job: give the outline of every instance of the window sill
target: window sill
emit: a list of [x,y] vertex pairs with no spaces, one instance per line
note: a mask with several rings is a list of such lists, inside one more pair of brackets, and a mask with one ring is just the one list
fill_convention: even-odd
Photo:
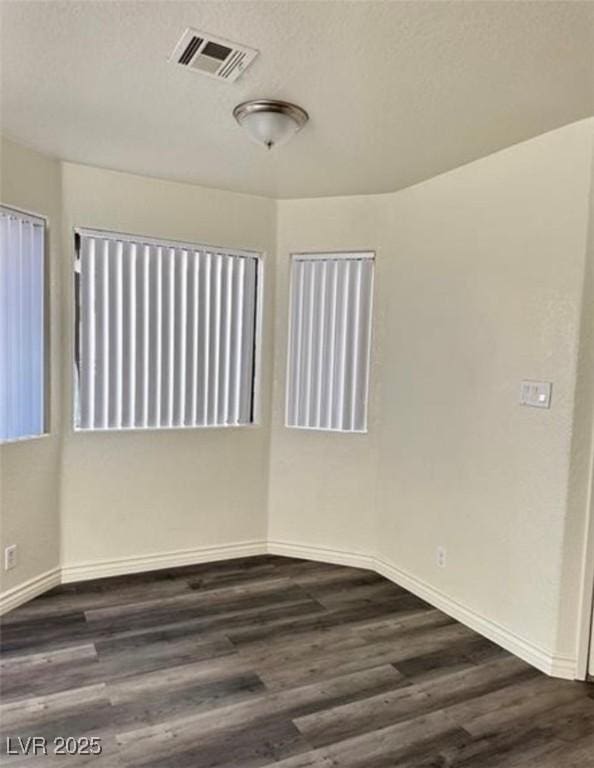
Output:
[[41,440],[45,438],[51,437],[51,432],[46,432],[39,435],[32,435],[2,440],[0,438],[0,447],[28,442]]

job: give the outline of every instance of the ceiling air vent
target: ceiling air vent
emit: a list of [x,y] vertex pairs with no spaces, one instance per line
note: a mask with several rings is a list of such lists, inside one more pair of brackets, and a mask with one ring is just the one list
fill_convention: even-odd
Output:
[[235,81],[254,59],[258,55],[258,51],[221,38],[216,37],[189,27],[182,36],[175,48],[171,57],[170,61],[217,79],[229,82]]

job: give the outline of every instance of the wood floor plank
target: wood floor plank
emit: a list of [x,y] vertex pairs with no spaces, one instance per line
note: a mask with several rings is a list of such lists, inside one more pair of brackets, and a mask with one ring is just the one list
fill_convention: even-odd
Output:
[[[79,612],[83,612],[88,608],[91,594],[94,609],[114,605],[114,590],[98,589],[91,592],[75,591],[53,592],[31,601],[15,611],[8,613],[3,619],[3,626],[7,628],[10,624],[29,620],[34,621],[38,619],[44,622],[51,617],[57,617]],[[190,592],[191,588],[187,581],[178,578],[166,580],[149,582],[145,585],[138,581],[131,585],[124,586],[117,590],[117,601],[123,605],[130,605],[140,601],[157,600]]]
[[[256,727],[252,722],[247,727],[243,724],[225,729],[199,733],[165,726],[161,731],[153,735],[149,745],[141,738],[130,739],[120,746],[120,756],[129,766],[143,766],[147,768],[216,768],[239,766],[254,768],[308,751],[310,747],[290,720],[276,717],[259,722]],[[176,746],[172,750],[172,740]]]
[[[354,624],[340,622],[335,626],[329,627],[322,632],[315,630],[305,633],[297,633],[286,636],[281,634],[272,644],[270,640],[239,644],[239,652],[257,666],[269,664],[273,649],[275,658],[282,659],[283,664],[306,657],[311,658],[324,652],[335,654],[347,648],[365,646],[390,637],[401,637],[407,632],[455,624],[450,618],[437,610],[423,611],[417,610],[404,614],[386,630],[384,618],[373,618],[362,623]],[[236,637],[236,633],[232,632],[230,637]]]
[[27,651],[34,652],[38,649],[58,648],[83,642],[89,638],[89,628],[83,611],[66,612],[56,616],[46,616],[42,615],[33,619],[27,618],[20,620],[16,611],[8,615],[12,620],[8,622],[2,621],[2,631],[0,635],[0,654],[7,655],[12,653],[19,654]]
[[[528,702],[546,690],[551,681],[541,676],[537,676],[470,699],[377,729],[350,737],[323,747],[324,753],[346,768],[382,768],[414,758],[427,757],[426,748],[422,740],[434,739],[442,743],[447,734],[457,734],[464,737],[453,745],[458,748],[471,742],[474,737],[462,726],[464,722],[478,715],[495,714],[508,706],[521,702],[528,706]],[[544,711],[550,707],[550,702],[543,702]],[[481,759],[472,765],[482,766]]]
[[[594,711],[592,706],[587,704],[587,699],[581,697],[568,703],[543,712],[532,725],[522,720],[510,726],[477,739],[473,738],[465,744],[451,745],[440,751],[439,759],[452,768],[468,768],[479,765],[483,768],[540,768],[543,764],[550,768],[560,768],[566,759],[573,760],[572,755],[586,755],[582,748],[574,750],[573,745],[587,746],[592,744]],[[404,762],[401,768],[434,768],[436,756],[421,761]],[[589,752],[589,760],[580,763],[580,768],[590,768],[594,762],[594,749]],[[549,754],[555,754],[555,761],[549,761]]]
[[233,646],[227,638],[207,639],[190,638],[173,640],[167,639],[149,642],[138,642],[139,638],[135,637],[137,642],[105,648],[105,643],[97,643],[98,659],[98,674],[106,681],[125,678],[142,673],[184,665],[195,662],[228,656],[234,653]]
[[[323,570],[319,568],[308,570],[292,575],[291,579],[295,583],[306,589],[311,593],[322,596],[354,587],[385,583],[385,579],[374,571],[362,569],[356,569],[343,566],[330,566],[326,565]],[[404,591],[403,589],[394,584],[394,589]]]
[[284,759],[267,765],[266,768],[294,768],[334,768],[335,764],[328,758],[315,751],[308,751],[308,752]]
[[267,577],[284,578],[289,578],[279,573],[278,570],[273,562],[266,562],[256,566],[248,567],[244,565],[217,571],[211,572],[207,570],[201,573],[187,577],[187,580],[189,588],[203,592],[216,589],[223,587],[238,586],[252,583]]
[[317,747],[340,741],[358,734],[379,729],[387,725],[414,718],[431,711],[438,710],[459,702],[468,700],[529,677],[535,677],[537,673],[530,669],[524,662],[508,657],[490,663],[441,677],[437,684],[433,681],[411,685],[355,702],[327,709],[319,713],[295,719],[295,724],[312,745]]
[[101,683],[81,688],[69,689],[52,694],[5,702],[0,703],[0,721],[4,729],[16,726],[32,725],[46,720],[49,713],[64,712],[77,709],[82,706],[105,699],[106,693],[106,683]]
[[374,619],[384,618],[392,616],[402,615],[425,608],[426,604],[414,595],[406,594],[390,598],[378,603],[354,607],[348,606],[339,609],[329,610],[322,607],[318,613],[305,620],[300,619],[279,623],[274,627],[261,628],[256,627],[245,630],[229,632],[229,636],[236,645],[265,641],[273,642],[280,637],[295,637],[300,634],[308,633],[313,631],[322,632],[338,625],[345,626],[349,625],[353,627],[363,625]]
[[469,636],[470,630],[460,625],[455,624],[428,630],[420,636],[406,637],[399,640],[383,641],[350,647],[335,653],[331,651],[320,654],[313,653],[308,657],[300,658],[287,663],[282,659],[275,663],[274,658],[261,672],[261,677],[269,689],[273,690],[292,685],[302,685],[316,679],[323,679],[388,663],[395,664],[398,660],[412,657],[418,653],[432,651]]
[[0,687],[3,736],[100,736],[105,751],[102,756],[26,758],[0,753],[0,764],[20,768],[33,765],[114,768],[484,768],[594,768],[594,686],[550,679],[418,598],[368,570],[266,555],[65,585],[11,612],[1,620]]
[[[253,727],[257,722],[280,717],[293,720],[301,716],[324,711],[328,708],[394,690],[407,683],[393,667],[388,665],[372,669],[274,693],[266,692],[248,702],[227,706],[223,709],[211,712],[200,713],[172,721],[168,724],[169,729],[178,734],[188,733],[192,734],[211,733],[218,730],[237,727],[241,725]],[[139,739],[147,741],[153,738],[160,738],[161,727],[146,727],[141,729],[121,731],[118,737],[122,743]]]
[[[560,708],[567,702],[572,702],[577,699],[582,699],[587,703],[594,704],[584,693],[589,686],[562,680],[545,680],[546,684],[541,686],[528,698],[510,698],[507,702],[505,707],[484,714],[473,713],[471,717],[464,722],[464,728],[474,737],[482,737],[492,733],[507,729],[522,720],[530,724],[532,717],[544,713],[553,708]],[[542,677],[537,680],[542,684]]]
[[187,686],[195,686],[208,685],[231,678],[244,675],[248,675],[254,671],[238,656],[225,656],[172,667],[166,667],[156,670],[117,679],[111,679],[108,684],[108,694],[113,704],[143,700],[153,695],[161,695],[168,691]]
[[356,606],[362,606],[371,603],[382,603],[385,599],[395,598],[407,594],[390,582],[384,582],[377,583],[345,585],[337,590],[320,594],[315,590],[309,589],[308,593],[325,607],[330,609],[348,605],[352,608]]
[[562,742],[554,746],[549,743],[542,747],[535,763],[533,755],[521,754],[516,756],[510,755],[511,762],[508,762],[509,768],[533,768],[534,764],[541,768],[592,768],[594,764],[594,733],[591,732],[578,741],[572,742]]
[[[230,610],[215,614],[205,616],[201,613],[197,616],[191,612],[182,616],[173,616],[157,623],[160,630],[175,633],[199,634],[203,637],[210,635],[219,636],[224,633],[226,637],[233,631],[248,632],[281,626],[287,623],[316,617],[324,613],[324,607],[308,598],[294,602],[274,603],[265,607],[260,606],[254,607],[243,604],[233,605]],[[156,625],[150,625],[145,621],[126,627],[124,622],[119,621],[115,626],[107,626],[97,623],[90,628],[88,638],[94,642],[104,640],[131,637],[154,631]]]
[[264,581],[226,588],[219,588],[205,591],[193,590],[180,595],[94,609],[85,611],[85,619],[91,624],[115,626],[119,623],[125,626],[155,626],[160,620],[171,621],[171,617],[182,619],[185,617],[214,615],[240,609],[255,608],[291,602],[310,600],[314,602],[301,588],[283,579],[268,579]]
[[8,659],[1,669],[1,683],[2,698],[3,702],[45,695],[64,690],[84,687],[100,681],[100,676],[96,674],[98,659],[94,645],[76,646],[55,651],[51,650],[46,653],[36,653],[29,657],[20,656],[14,659]]
[[253,672],[230,675],[211,681],[179,681],[176,686],[162,686],[150,692],[145,691],[141,697],[128,696],[126,701],[118,700],[117,696],[112,696],[111,685],[106,686],[106,694],[113,706],[112,715],[117,725],[118,733],[125,729],[131,729],[175,721],[177,719],[204,713],[214,713],[220,709],[244,702],[248,708],[257,705],[258,698],[265,692],[265,687],[259,677]]
[[48,665],[59,664],[67,664],[76,660],[94,659],[98,656],[94,644],[90,643],[83,644],[72,644],[64,648],[54,649],[50,648],[36,653],[4,654],[0,655],[0,670],[4,673],[22,673],[27,674],[29,668],[44,667]]
[[444,674],[471,668],[498,658],[504,658],[509,654],[485,638],[478,636],[471,636],[453,645],[407,659],[397,661],[394,665],[404,676],[412,682],[420,682],[439,677]]

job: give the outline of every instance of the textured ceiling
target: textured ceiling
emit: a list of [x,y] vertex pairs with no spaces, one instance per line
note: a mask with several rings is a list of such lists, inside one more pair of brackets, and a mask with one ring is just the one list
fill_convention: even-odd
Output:
[[[1,129],[6,135],[39,150],[72,161],[239,191],[285,197],[382,192],[401,188],[543,132],[594,113],[594,2],[363,2],[239,1],[235,2],[118,1],[22,2],[4,0],[1,5]],[[260,57],[235,84],[222,83],[166,62],[186,25],[260,49]],[[291,143],[270,153],[251,143],[231,117],[232,108],[239,102],[256,96],[294,100],[310,112],[311,122]]]

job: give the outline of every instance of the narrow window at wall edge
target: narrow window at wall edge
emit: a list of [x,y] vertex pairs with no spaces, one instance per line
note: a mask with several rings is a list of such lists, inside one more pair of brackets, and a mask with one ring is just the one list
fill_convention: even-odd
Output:
[[74,431],[149,430],[250,426],[256,423],[256,390],[262,255],[255,251],[232,249],[82,228],[75,229]]
[[0,444],[37,438],[47,433],[45,344],[46,346],[45,257],[46,218],[4,205],[0,205]]
[[290,428],[357,433],[367,433],[367,420],[372,321],[373,283],[375,255],[373,251],[349,252],[335,253],[299,253],[291,255],[290,272],[285,425]]

